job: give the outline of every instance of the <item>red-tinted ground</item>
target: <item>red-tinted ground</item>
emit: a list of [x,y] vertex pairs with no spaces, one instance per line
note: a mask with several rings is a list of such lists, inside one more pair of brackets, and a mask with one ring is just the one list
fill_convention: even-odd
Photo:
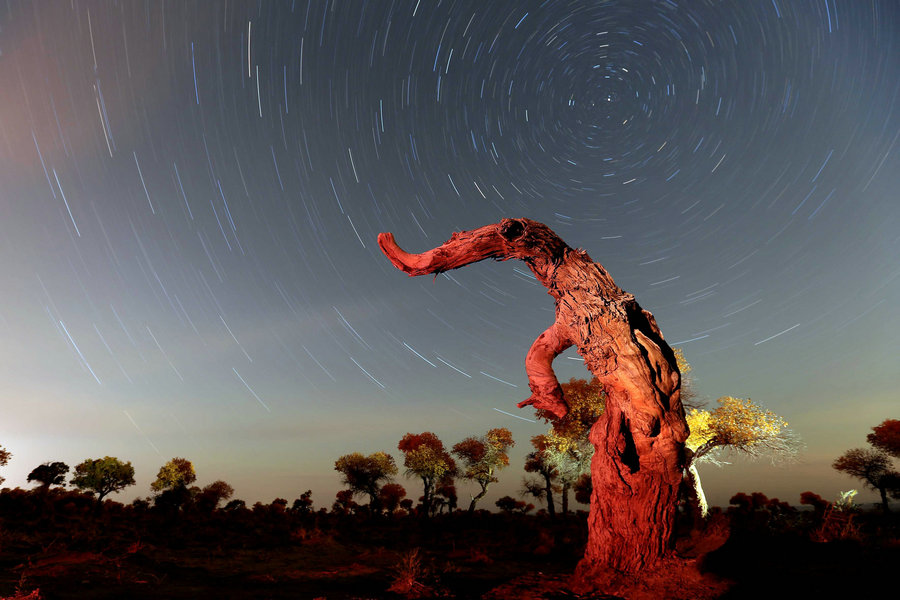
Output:
[[[51,499],[0,494],[0,599],[38,589],[43,599],[257,598],[326,599],[436,597],[459,598],[610,598],[600,592],[578,596],[567,585],[585,544],[585,516],[571,514],[567,519],[528,515],[469,514],[440,515],[428,520],[413,516],[372,518],[365,515],[297,514],[273,504],[249,510],[203,514],[132,509],[108,504],[100,516],[89,505],[69,496]],[[857,514],[848,522],[827,523],[823,515],[747,507],[716,517],[706,531],[681,536],[677,549],[683,558],[663,572],[649,573],[630,587],[629,598],[825,598],[864,595],[891,588],[900,559],[900,522],[877,513]]]

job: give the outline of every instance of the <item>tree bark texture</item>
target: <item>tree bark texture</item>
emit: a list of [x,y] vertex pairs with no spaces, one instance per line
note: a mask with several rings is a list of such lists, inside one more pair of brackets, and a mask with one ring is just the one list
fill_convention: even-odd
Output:
[[528,219],[504,219],[499,223],[457,233],[441,246],[420,254],[408,254],[397,246],[391,233],[378,235],[380,248],[396,267],[412,276],[438,273],[490,258],[497,260],[519,259],[525,262],[556,302],[555,322],[535,340],[524,360],[532,395],[517,406],[533,405],[563,416],[568,412],[563,393],[552,367],[553,358],[574,344],[589,370],[600,379],[607,394],[606,409],[591,429],[590,440],[596,449],[590,466],[593,488],[589,521],[589,541],[575,578],[589,588],[592,580],[608,577],[609,573],[634,574],[670,555],[678,487],[684,473],[684,444],[689,432],[680,398],[680,376],[675,357],[650,313],[642,309],[631,295],[618,288],[606,270],[581,249],[572,249],[547,226]]

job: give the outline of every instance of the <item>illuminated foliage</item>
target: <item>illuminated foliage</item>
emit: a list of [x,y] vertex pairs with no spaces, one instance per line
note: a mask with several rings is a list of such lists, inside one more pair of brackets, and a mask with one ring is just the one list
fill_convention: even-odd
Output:
[[553,438],[552,445],[560,451],[565,451],[571,446],[577,446],[581,441],[586,440],[590,429],[603,412],[605,404],[605,395],[601,384],[598,378],[594,377],[590,380],[573,378],[561,385],[569,410],[565,416],[561,418],[557,417],[554,413],[545,409],[536,409],[536,416],[553,426],[547,435]]
[[27,477],[27,482],[37,482],[45,489],[52,485],[63,485],[65,481],[65,476],[69,470],[69,466],[62,462],[47,462],[40,465],[31,471]]
[[683,378],[689,374],[692,370],[692,366],[687,361],[684,354],[683,349],[679,348],[672,348],[675,355],[677,365],[679,369],[680,373]]
[[867,440],[873,447],[886,453],[896,458],[900,458],[900,420],[891,419],[887,419],[877,426],[873,427],[873,433],[867,434]]
[[115,457],[108,456],[98,459],[87,459],[75,466],[71,483],[76,488],[96,493],[98,506],[102,503],[104,497],[111,493],[119,492],[127,487],[135,484],[134,475],[135,471],[130,462],[124,462]]
[[192,462],[184,458],[176,457],[167,462],[160,468],[155,481],[150,484],[153,491],[160,492],[185,488],[196,480],[196,475]]
[[[558,474],[554,466],[549,462],[547,450],[549,443],[548,435],[538,435],[531,438],[531,443],[535,450],[526,455],[524,471],[539,475],[543,480],[543,497],[547,502],[547,509],[550,516],[555,516],[555,507],[553,493],[554,484]],[[525,490],[531,494],[537,496],[534,492],[535,484],[526,480],[524,484]]]
[[420,434],[407,433],[398,444],[398,448],[404,455],[404,463],[407,477],[418,477],[422,479],[423,485],[423,514],[430,514],[433,498],[435,484],[448,477],[456,474],[456,463],[445,449],[441,440],[433,432],[424,432]]
[[[605,408],[605,394],[598,378],[594,377],[590,380],[573,378],[561,385],[569,410],[565,417],[561,418],[546,410],[537,410],[535,415],[552,425],[543,437],[541,448],[536,459],[552,472],[552,478],[558,483],[561,494],[563,514],[567,513],[569,491],[583,474],[589,471],[594,449],[588,439],[589,431]],[[549,498],[548,511],[553,515],[552,492],[544,494]],[[539,470],[532,472],[541,473],[539,465],[536,463],[531,466]],[[540,474],[546,479],[546,475]]]
[[781,452],[787,449],[787,422],[779,416],[754,404],[751,400],[729,397],[723,397],[718,400],[719,406],[712,411],[692,409],[687,416],[691,434],[685,444],[694,453],[694,461],[702,458],[718,448],[726,448],[754,455],[769,451]]
[[505,428],[495,428],[488,431],[484,436],[467,438],[453,446],[452,453],[458,457],[463,464],[463,469],[462,477],[475,481],[479,484],[481,491],[471,499],[468,511],[473,513],[477,502],[486,495],[489,485],[497,480],[493,473],[509,465],[508,451],[515,443],[509,430]]
[[355,453],[342,456],[335,462],[335,470],[342,474],[342,483],[348,486],[352,494],[364,494],[369,496],[369,507],[376,511],[380,506],[379,494],[382,482],[387,482],[398,472],[396,464],[392,456],[384,452],[376,452],[367,456],[355,451]]
[[562,501],[561,506],[563,514],[567,514],[569,509],[569,493],[583,476],[589,475],[591,462],[595,447],[586,439],[580,440],[574,443],[570,442],[561,447],[557,443],[560,438],[548,434],[548,443],[543,453],[543,461],[554,470]]
[[696,463],[707,461],[719,464],[718,456],[721,452],[730,450],[754,457],[767,454],[773,457],[791,457],[799,450],[800,443],[787,426],[787,422],[775,413],[757,406],[750,400],[724,396],[718,400],[718,407],[711,411],[695,408],[688,411],[686,418],[690,434],[685,444],[688,451],[685,470],[694,495],[692,499],[704,517],[707,512],[707,506]]
[[690,432],[690,435],[685,443],[686,447],[695,453],[702,447],[708,447],[708,444],[715,438],[715,429],[713,423],[713,417],[710,411],[697,409],[691,409],[688,413],[686,417]]

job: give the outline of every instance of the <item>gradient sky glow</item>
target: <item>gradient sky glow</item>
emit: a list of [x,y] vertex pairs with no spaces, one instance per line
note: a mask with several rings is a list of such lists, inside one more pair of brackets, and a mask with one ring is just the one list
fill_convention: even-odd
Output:
[[[547,427],[530,421],[534,411],[514,406],[529,395],[523,358],[531,343],[553,320],[553,302],[521,262],[482,263],[432,278],[408,278],[390,265],[375,244],[378,231],[393,231],[400,246],[416,252],[441,244],[452,232],[519,216],[545,222],[571,245],[584,248],[655,316],[667,340],[685,350],[700,397],[745,396],[785,417],[808,446],[799,464],[777,467],[762,463],[700,468],[712,504],[724,504],[737,491],[761,491],[795,503],[806,489],[830,498],[859,484],[829,467],[845,449],[863,445],[869,428],[898,414],[897,380],[900,280],[900,6],[895,0],[569,1],[289,1],[280,2],[8,2],[0,11],[0,443],[12,453],[4,486],[25,486],[25,475],[41,462],[113,455],[135,464],[138,483],[114,499],[146,496],[160,464],[177,455],[192,459],[201,485],[224,478],[247,503],[297,497],[310,487],[317,507],[330,506],[339,484],[333,461],[345,452],[392,452],[405,432],[435,431],[448,445],[492,427],[509,427],[519,445],[485,504],[519,489],[530,438]],[[555,361],[560,379],[588,375],[573,348]],[[421,485],[400,479],[415,498]]]

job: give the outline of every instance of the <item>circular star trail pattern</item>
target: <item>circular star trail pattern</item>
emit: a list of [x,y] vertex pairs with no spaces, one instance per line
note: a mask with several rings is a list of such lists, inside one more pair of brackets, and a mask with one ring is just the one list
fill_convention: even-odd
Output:
[[[513,429],[520,463],[530,437],[545,429],[513,405],[529,395],[522,360],[533,339],[552,321],[552,303],[522,263],[481,264],[430,279],[408,279],[389,265],[374,239],[388,230],[411,252],[437,246],[454,232],[521,215],[548,223],[571,245],[583,247],[656,316],[669,342],[685,349],[701,397],[747,396],[787,418],[810,447],[801,471],[770,472],[745,464],[709,478],[714,503],[745,487],[791,498],[808,488],[826,494],[845,483],[827,465],[897,407],[890,373],[896,369],[900,139],[900,8],[888,0],[441,2],[11,2],[0,14],[0,212],[3,445],[15,455],[4,475],[15,486],[39,462],[111,455],[135,462],[140,486],[172,455],[193,459],[201,479],[228,479],[250,501],[315,489],[323,506],[338,485],[332,461],[344,452],[393,450],[403,433],[432,430],[449,444],[497,425]],[[573,350],[556,360],[560,378],[588,375]],[[509,493],[518,480],[516,461],[497,492]]]

